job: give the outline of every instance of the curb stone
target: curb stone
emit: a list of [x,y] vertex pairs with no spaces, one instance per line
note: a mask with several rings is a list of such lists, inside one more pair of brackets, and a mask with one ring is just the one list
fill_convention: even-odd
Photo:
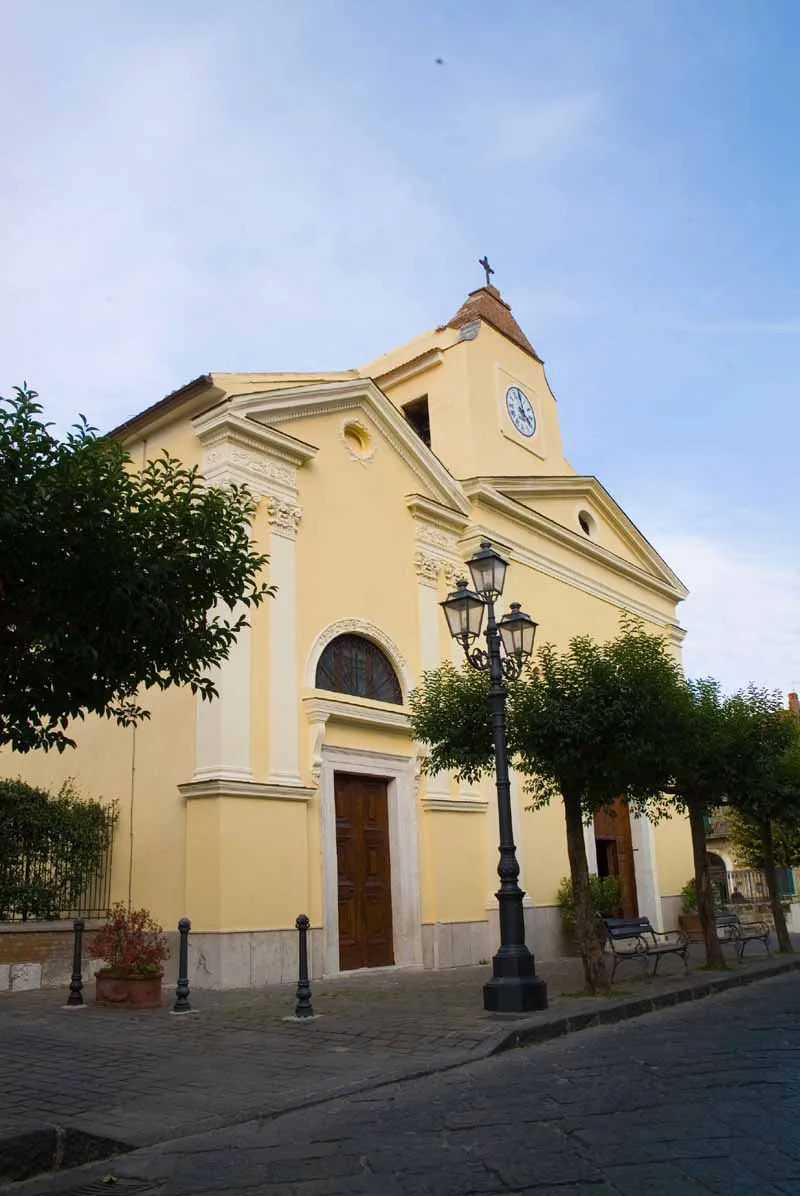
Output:
[[491,1057],[512,1049],[552,1040],[581,1030],[631,1019],[685,1002],[700,999],[781,975],[800,969],[800,957],[775,962],[752,971],[712,977],[699,983],[688,982],[679,988],[655,994],[651,997],[640,997],[598,1003],[598,1008],[545,1021],[527,1022],[499,1035],[486,1045],[485,1056]]

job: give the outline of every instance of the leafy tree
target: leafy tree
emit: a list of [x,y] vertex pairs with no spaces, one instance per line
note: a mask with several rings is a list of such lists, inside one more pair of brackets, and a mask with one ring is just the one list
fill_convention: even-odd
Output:
[[681,688],[681,700],[675,708],[675,718],[671,728],[674,738],[675,766],[672,786],[668,787],[672,802],[679,811],[688,815],[692,842],[697,908],[703,933],[708,966],[724,968],[725,963],[715,927],[714,899],[708,867],[706,822],[712,810],[724,802],[729,776],[729,754],[734,731],[719,684],[712,678],[685,680]]
[[733,696],[728,705],[735,715],[739,729],[736,742],[736,769],[731,775],[727,793],[729,805],[748,824],[757,830],[775,927],[781,952],[791,952],[792,948],[781,902],[776,873],[777,859],[774,826],[775,821],[797,834],[800,827],[800,718],[783,709],[780,696],[751,686],[747,691]]
[[670,778],[673,763],[672,710],[679,697],[680,671],[663,638],[646,632],[639,621],[624,616],[619,636],[600,645],[588,636],[574,637],[563,654],[546,644],[522,684],[511,695],[513,739],[520,771],[527,775],[534,808],[547,804],[554,794],[561,794],[564,808],[568,854],[575,907],[576,931],[588,988],[593,992],[608,986],[604,956],[596,935],[583,828],[584,821],[622,797],[635,812],[659,816],[661,792]]
[[[687,681],[683,687],[684,705],[674,726],[676,762],[675,776],[669,791],[677,808],[688,814],[691,829],[698,911],[703,931],[708,966],[724,968],[725,963],[715,927],[714,900],[708,865],[706,822],[713,809],[727,803],[760,818],[768,807],[775,814],[787,797],[778,798],[775,776],[776,755],[781,738],[775,718],[780,699],[755,689],[724,698],[716,680],[706,678]],[[772,883],[777,886],[773,860]],[[776,929],[783,913],[779,908]]]
[[[761,831],[757,822],[750,817],[731,810],[728,815],[728,820],[730,839],[737,864],[743,868],[763,870],[765,866]],[[777,868],[788,869],[800,865],[800,822],[790,822],[781,817],[771,819],[773,844],[775,864]]]
[[10,399],[0,399],[0,743],[19,751],[75,746],[67,731],[70,721],[94,712],[129,726],[149,716],[138,700],[139,689],[184,684],[208,700],[216,693],[208,671],[223,661],[248,616],[245,609],[257,605],[273,590],[259,579],[267,558],[253,550],[247,529],[252,500],[243,488],[207,488],[196,469],[188,469],[166,454],[136,470],[118,441],[100,437],[83,419],[60,442],[42,420],[36,393],[24,386]]
[[[680,673],[663,639],[645,632],[639,621],[624,617],[619,637],[602,645],[586,636],[575,637],[564,654],[545,644],[519,680],[509,685],[508,746],[513,765],[528,778],[527,787],[534,809],[547,804],[556,795],[563,797],[577,940],[583,960],[587,985],[593,992],[608,986],[604,957],[596,932],[583,830],[583,821],[621,796],[635,809],[657,814],[659,793],[670,778],[673,765],[670,708],[678,700]],[[424,675],[421,685],[410,695],[413,735],[430,750],[422,767],[428,772],[451,769],[469,781],[494,770],[486,675],[447,664]]]

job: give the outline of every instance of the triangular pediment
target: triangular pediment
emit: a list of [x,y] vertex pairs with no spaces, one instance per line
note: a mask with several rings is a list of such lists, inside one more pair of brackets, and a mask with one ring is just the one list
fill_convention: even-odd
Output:
[[587,555],[625,566],[649,577],[659,586],[679,599],[685,598],[688,592],[684,584],[597,479],[591,476],[499,477],[473,479],[465,484],[466,493],[473,499],[480,497],[491,505],[503,505],[508,514]]
[[469,515],[470,505],[461,485],[417,435],[402,415],[370,378],[353,379],[231,396],[229,400],[231,414],[263,426],[293,435],[295,423],[309,417],[330,414],[361,413],[406,464],[433,500],[465,515]]

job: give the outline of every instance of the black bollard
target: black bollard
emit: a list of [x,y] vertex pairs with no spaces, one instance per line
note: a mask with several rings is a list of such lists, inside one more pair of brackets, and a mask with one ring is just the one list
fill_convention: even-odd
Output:
[[84,919],[78,918],[73,921],[74,937],[73,964],[67,1007],[79,1007],[84,1005],[82,993],[83,986],[82,975],[82,942],[84,927]]
[[188,958],[188,937],[191,926],[190,920],[184,917],[177,923],[180,937],[179,950],[178,977],[176,991],[176,999],[173,1009],[174,1014],[192,1012],[189,1000]]
[[309,918],[305,915],[299,915],[296,920],[296,928],[299,934],[299,969],[295,1013],[295,1018],[309,1018],[314,1016],[311,1000],[311,991],[308,973],[308,954],[307,937],[310,924]]

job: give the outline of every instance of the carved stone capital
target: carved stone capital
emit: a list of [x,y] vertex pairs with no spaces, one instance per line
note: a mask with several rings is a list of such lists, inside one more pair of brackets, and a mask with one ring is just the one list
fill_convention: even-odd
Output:
[[421,583],[436,587],[440,570],[443,563],[441,559],[437,556],[426,553],[422,551],[417,551],[415,555],[415,567]]
[[267,510],[269,522],[275,534],[291,539],[295,538],[300,520],[302,516],[302,509],[290,501],[270,495],[267,498]]
[[415,538],[419,544],[437,550],[441,554],[449,556],[458,556],[456,536],[451,532],[427,522],[419,521],[417,525]]

